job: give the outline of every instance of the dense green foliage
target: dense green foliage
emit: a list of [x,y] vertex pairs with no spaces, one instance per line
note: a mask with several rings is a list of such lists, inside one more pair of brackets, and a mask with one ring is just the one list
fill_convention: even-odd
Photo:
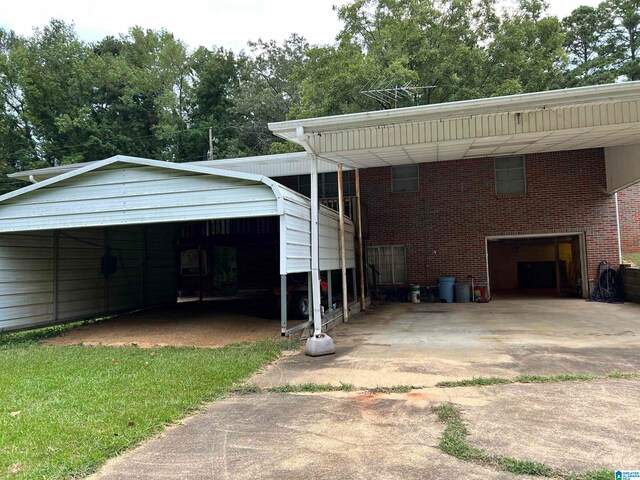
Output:
[[[293,118],[339,114],[423,103],[433,103],[628,80],[640,80],[640,0],[604,0],[598,7],[580,6],[563,20],[548,14],[546,0],[516,0],[509,10],[499,9],[495,0],[354,0],[335,11],[344,24],[334,45],[310,45],[296,33],[282,44],[260,40],[248,43],[248,51],[234,52],[219,48],[191,50],[169,32],[132,28],[128,33],[89,44],[79,39],[74,27],[56,19],[26,38],[0,28],[0,194],[19,185],[4,178],[4,174],[19,170],[101,159],[118,153],[179,162],[290,151],[293,147],[273,138],[266,123]],[[361,93],[365,90],[406,85],[416,87],[412,96],[383,103]],[[213,151],[209,153],[208,129],[213,133]]]
[[182,418],[206,401],[219,398],[252,373],[279,356],[285,344],[270,341],[233,345],[218,349],[174,348],[141,349],[132,347],[42,346],[37,341],[55,334],[68,327],[53,328],[14,334],[0,334],[0,364],[6,367],[0,373],[0,477],[49,479],[78,478],[95,470],[107,459],[157,433],[167,424]]

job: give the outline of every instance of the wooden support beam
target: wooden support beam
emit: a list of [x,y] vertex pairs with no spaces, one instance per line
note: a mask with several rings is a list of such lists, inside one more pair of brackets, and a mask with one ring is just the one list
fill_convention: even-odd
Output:
[[340,256],[342,276],[342,289],[343,297],[342,301],[343,305],[343,320],[346,324],[348,321],[348,295],[347,280],[346,257],[345,227],[344,208],[344,199],[343,176],[342,164],[338,164],[338,180],[339,206],[340,228]]
[[355,169],[355,174],[356,197],[357,205],[357,213],[358,235],[359,270],[360,276],[360,301],[361,311],[365,311],[365,275],[364,268],[363,245],[362,218],[360,186],[360,180],[359,169]]
[[558,237],[554,237],[554,246],[555,258],[556,280],[556,289],[558,294],[562,293],[561,292],[561,286],[560,265],[559,244]]

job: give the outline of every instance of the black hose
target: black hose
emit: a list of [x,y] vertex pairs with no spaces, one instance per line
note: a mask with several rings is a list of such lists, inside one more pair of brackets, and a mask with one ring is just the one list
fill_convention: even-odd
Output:
[[596,302],[617,303],[623,301],[622,281],[619,272],[611,268],[608,262],[604,260],[598,264],[598,270],[597,281],[592,294],[591,300]]

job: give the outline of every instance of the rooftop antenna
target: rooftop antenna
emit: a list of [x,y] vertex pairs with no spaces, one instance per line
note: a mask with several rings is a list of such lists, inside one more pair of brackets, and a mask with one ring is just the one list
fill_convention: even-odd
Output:
[[406,82],[400,85],[391,81],[381,80],[373,83],[373,81],[366,85],[360,93],[376,101],[385,109],[397,108],[399,103],[404,104],[409,103],[414,106],[421,104],[429,104],[431,91],[437,87],[431,85],[418,87],[412,86],[410,82]]

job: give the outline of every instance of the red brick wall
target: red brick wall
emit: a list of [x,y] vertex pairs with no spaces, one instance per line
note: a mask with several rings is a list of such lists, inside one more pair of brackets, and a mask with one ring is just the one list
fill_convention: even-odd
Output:
[[497,196],[495,192],[494,163],[492,157],[420,164],[420,191],[413,193],[391,193],[391,169],[386,167],[361,170],[362,200],[368,205],[371,230],[368,245],[405,245],[407,249],[408,282],[436,286],[438,276],[452,275],[465,280],[470,273],[480,285],[487,282],[485,244],[486,236],[584,232],[587,245],[589,280],[595,279],[598,262],[604,258],[614,265],[618,264],[615,207],[613,198],[605,193],[605,162],[602,148],[573,151],[526,155],[527,194],[513,196]]
[[620,218],[622,247],[623,254],[634,253],[640,253],[640,183],[619,192],[618,195]]

